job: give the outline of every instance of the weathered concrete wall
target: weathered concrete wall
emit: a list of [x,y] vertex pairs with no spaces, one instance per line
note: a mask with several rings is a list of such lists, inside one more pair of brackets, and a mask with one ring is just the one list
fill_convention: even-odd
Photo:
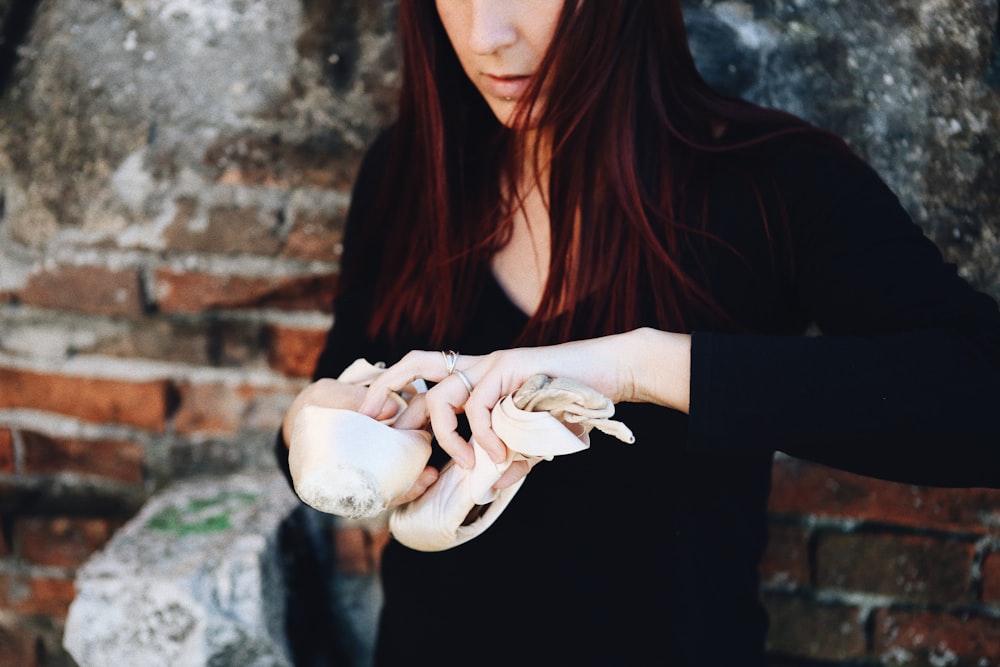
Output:
[[330,319],[329,296],[337,274],[340,233],[357,162],[366,144],[391,115],[397,51],[393,2],[218,0],[12,0],[0,6],[4,36],[14,34],[13,17],[30,27],[16,51],[0,45],[0,135],[0,665],[70,664],[61,646],[62,626],[74,592],[74,572],[158,487],[183,476],[273,466],[270,450],[282,413],[306,380]]
[[[70,665],[60,639],[76,571],[161,485],[197,473],[232,473],[271,465],[269,447],[283,411],[307,377],[330,320],[329,297],[339,266],[340,233],[359,156],[378,128],[390,121],[398,76],[393,0],[0,0],[0,467],[0,664]],[[795,112],[844,136],[879,169],[913,215],[973,283],[1000,298],[1000,44],[997,0],[886,0],[877,4],[839,0],[685,0],[698,66],[722,89]],[[766,598],[776,620],[771,643],[776,655],[875,664],[998,664],[1000,638],[1000,495],[990,492],[939,491],[879,483],[780,458],[775,467],[773,543],[764,567]],[[369,584],[383,535],[350,526],[336,535],[343,570]]]
[[722,88],[765,105],[786,109],[844,137],[886,178],[910,212],[970,280],[993,295],[1000,297],[1000,22],[997,0],[890,0],[874,3],[844,2],[836,0],[762,0],[731,2],[686,0],[694,47],[707,77],[718,82]]

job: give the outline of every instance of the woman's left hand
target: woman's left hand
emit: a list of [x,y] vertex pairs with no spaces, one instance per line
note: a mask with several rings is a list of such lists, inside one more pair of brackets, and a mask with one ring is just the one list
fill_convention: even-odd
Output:
[[[647,329],[639,329],[630,332],[550,346],[508,349],[481,356],[459,355],[450,375],[443,353],[435,351],[412,351],[382,373],[370,386],[359,411],[370,416],[378,415],[384,408],[390,392],[397,391],[421,378],[436,385],[413,400],[400,418],[412,428],[429,421],[439,444],[461,467],[470,468],[475,464],[471,446],[457,432],[459,412],[466,414],[474,440],[498,463],[506,459],[507,448],[491,428],[491,411],[500,399],[516,391],[527,378],[536,374],[571,379],[584,384],[610,398],[613,403],[647,401],[687,411],[690,358],[690,336]],[[461,372],[473,387],[470,392],[456,370]]]

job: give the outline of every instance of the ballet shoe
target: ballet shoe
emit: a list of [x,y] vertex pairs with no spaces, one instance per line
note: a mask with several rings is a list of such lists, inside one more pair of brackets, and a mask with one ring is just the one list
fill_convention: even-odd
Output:
[[[526,478],[522,478],[509,487],[494,492],[492,487],[518,456],[512,452],[506,460],[498,464],[494,463],[484,449],[473,440],[471,443],[475,454],[475,466],[470,469],[463,469],[450,460],[442,469],[436,481],[425,493],[415,500],[394,509],[389,516],[389,531],[398,542],[412,549],[427,552],[443,551],[467,542],[485,531],[503,512]],[[470,524],[466,521],[478,507],[481,511]]]
[[[424,470],[432,453],[431,435],[424,430],[397,429],[392,426],[397,416],[407,406],[407,396],[425,389],[418,384],[390,396],[400,407],[394,415],[380,422],[354,410],[310,405],[302,408],[293,422],[289,444],[289,464],[294,490],[302,501],[319,511],[353,519],[372,518],[387,510],[393,500],[408,490]],[[336,379],[353,384],[367,385],[384,370],[384,366],[371,364],[359,358]]]
[[398,429],[352,410],[322,407],[310,405],[302,408],[294,420],[289,451],[289,465],[295,491],[302,501],[320,511],[352,519],[375,517],[386,510],[393,499],[407,491],[423,471],[431,455],[431,436],[427,431]]
[[523,460],[532,465],[554,457],[583,451],[590,446],[590,432],[594,427],[627,443],[635,442],[633,434],[625,425],[610,418],[615,410],[611,401],[588,387],[575,382],[540,375],[531,377],[517,392],[500,400],[491,412],[491,426],[507,447],[508,456],[502,463],[494,463],[474,438],[470,443],[475,454],[475,465],[469,469],[463,469],[450,461],[442,470],[437,480],[420,497],[393,510],[389,518],[390,531],[395,539],[409,548],[426,552],[443,551],[463,544],[480,535],[493,525],[512,500],[527,478],[523,477],[511,486],[496,491],[493,486],[514,461]]

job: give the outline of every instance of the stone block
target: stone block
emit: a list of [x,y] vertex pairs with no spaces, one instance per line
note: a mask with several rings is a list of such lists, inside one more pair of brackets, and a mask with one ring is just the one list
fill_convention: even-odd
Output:
[[165,234],[168,247],[172,250],[230,255],[240,254],[273,255],[278,253],[282,246],[280,232],[282,211],[266,210],[256,205],[243,207],[230,205],[214,207],[206,214],[207,220],[203,221],[193,217],[188,204],[181,203],[177,216]]
[[816,552],[816,585],[825,588],[873,593],[911,602],[930,604],[962,604],[968,602],[974,553],[973,544],[912,535],[874,534],[861,532],[848,534],[824,533],[818,537]]
[[36,647],[37,639],[34,632],[20,625],[0,622],[0,664],[7,665],[17,665],[23,667],[39,667],[38,653]]
[[54,619],[64,619],[74,598],[75,590],[73,580],[65,575],[48,575],[41,573],[28,571],[8,574],[0,574],[0,608],[15,614],[26,616],[42,616]]
[[165,380],[136,380],[84,377],[0,367],[0,408],[25,408],[53,412],[81,419],[91,423],[121,423],[152,431],[160,432],[165,431],[169,399],[169,383]]
[[866,654],[865,615],[862,609],[852,605],[830,604],[813,599],[776,593],[762,596],[771,621],[771,631],[768,637],[768,650],[777,654],[799,656],[817,660],[840,661],[863,659]]
[[315,212],[297,212],[294,224],[289,234],[283,253],[285,257],[308,261],[339,262],[342,254],[343,228],[345,223],[346,209],[341,209],[333,213]]
[[273,432],[277,430],[294,396],[290,391],[281,391],[274,388],[242,384],[234,386],[220,382],[178,382],[177,387],[179,403],[174,419],[174,429],[181,434],[214,434],[219,435],[234,434],[244,427],[264,430]]
[[1000,507],[1000,490],[979,488],[966,489],[931,487],[890,482],[853,474],[791,457],[776,459],[773,469],[773,481],[769,504],[770,511],[778,515],[810,515],[911,527],[980,534],[986,534],[999,519],[994,508]]
[[159,493],[97,554],[78,571],[76,582],[78,593],[68,614],[63,644],[81,667],[116,665],[170,666],[239,665],[258,667],[290,667],[293,663],[285,634],[286,604],[280,533],[282,524],[300,503],[278,472],[245,473],[230,476],[196,478],[175,483]]
[[915,667],[960,666],[995,667],[1000,664],[1000,621],[986,616],[970,613],[951,614],[926,611],[886,610],[878,610],[875,624],[874,651],[876,656],[893,665],[905,665]]
[[991,551],[986,554],[983,560],[980,576],[981,578],[981,593],[982,601],[988,603],[995,605],[1000,604],[1000,552],[996,551]]
[[138,271],[132,270],[115,270],[97,266],[60,266],[49,270],[43,270],[33,274],[24,289],[18,296],[22,303],[41,307],[115,316],[138,317],[142,315],[144,308]]
[[283,374],[293,377],[310,377],[314,371],[317,360],[325,342],[327,331],[322,329],[305,329],[277,324],[267,327],[268,359],[270,367]]
[[8,429],[0,428],[0,473],[13,474],[15,471],[15,457],[12,432]]
[[330,273],[315,275],[276,277],[221,275],[199,272],[186,272],[162,268],[156,271],[156,290],[160,311],[167,313],[193,313],[215,309],[271,308],[289,310],[316,310],[326,312],[331,310],[333,294],[336,284],[336,274]]
[[809,530],[800,527],[771,524],[768,529],[769,537],[767,547],[759,568],[759,574],[763,583],[776,586],[805,585],[810,584],[809,543]]
[[133,484],[141,483],[143,479],[143,449],[139,443],[105,439],[87,440],[76,438],[57,438],[30,431],[23,431],[22,436],[24,455],[23,465],[25,474],[52,474],[62,472],[73,472]]
[[122,521],[97,518],[65,517],[47,517],[15,518],[14,525],[15,540],[20,558],[33,566],[76,568],[83,564],[88,558],[108,541],[115,530],[120,527]]

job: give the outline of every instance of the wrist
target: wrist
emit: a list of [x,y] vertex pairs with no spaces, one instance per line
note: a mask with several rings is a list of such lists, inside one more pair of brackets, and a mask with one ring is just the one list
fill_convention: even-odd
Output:
[[667,332],[651,328],[641,328],[627,334],[635,338],[627,344],[632,387],[631,392],[633,402],[648,402],[688,413],[690,399],[691,338],[689,334]]

